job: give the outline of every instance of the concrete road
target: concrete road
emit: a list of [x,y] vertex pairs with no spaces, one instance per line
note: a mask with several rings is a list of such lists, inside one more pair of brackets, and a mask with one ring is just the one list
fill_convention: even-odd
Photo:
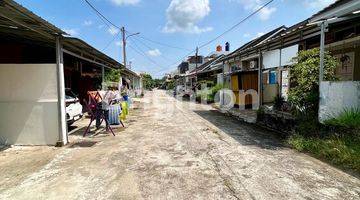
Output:
[[244,124],[215,112],[208,106],[202,106],[187,102],[180,102],[160,91],[149,92],[141,101],[140,107],[132,112],[126,123],[127,128],[118,130],[115,137],[103,133],[84,139],[80,136],[81,130],[69,137],[73,144],[61,148],[49,147],[15,147],[0,152],[0,199],[196,199],[345,199],[360,199],[360,180],[309,156],[284,147],[267,131]]

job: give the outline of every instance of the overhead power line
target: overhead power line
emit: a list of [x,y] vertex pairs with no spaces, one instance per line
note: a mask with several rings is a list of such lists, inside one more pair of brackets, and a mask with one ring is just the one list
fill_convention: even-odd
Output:
[[150,58],[138,45],[135,45],[137,44],[133,42],[132,44],[134,44],[136,48],[135,49],[132,45],[128,45],[130,48],[140,55],[144,57],[149,61],[157,66],[160,66],[157,62]]
[[[142,41],[138,39],[135,37],[133,39],[129,39],[133,42],[135,42],[135,40],[144,46],[150,51],[154,50],[155,49],[151,47]],[[159,56],[164,60],[168,62],[171,62],[170,59],[161,54]]]
[[[250,18],[259,12],[274,1],[275,0],[271,0],[269,1],[263,5],[247,16],[234,25],[232,26],[228,29],[223,32],[214,38],[202,44],[198,47],[198,49],[202,48],[210,44],[218,39],[222,37],[226,34],[233,30],[241,24],[243,23]],[[191,51],[173,64],[170,66],[172,66],[182,61],[182,60],[196,52],[196,49],[195,49]],[[165,71],[165,69],[163,69],[159,71]]]
[[189,51],[189,49],[184,48],[171,45],[160,42],[147,38],[143,36],[138,36],[138,37],[153,43],[156,44],[166,47],[180,50],[184,50]]
[[[161,42],[156,41],[140,35],[137,36],[137,37],[152,43],[160,45],[166,47],[180,50],[184,50],[188,51],[190,50],[185,48],[172,45]],[[125,31],[129,34],[133,34],[131,32],[127,31]]]
[[[226,34],[233,30],[241,24],[259,12],[274,1],[276,0],[271,0],[266,3],[257,9],[249,15],[225,31],[214,38],[202,44],[198,47],[198,49],[202,48],[208,45],[222,37]],[[116,28],[120,30],[121,29],[120,27],[116,25],[108,19],[97,9],[87,0],[84,0],[96,13],[101,20],[110,28],[111,26]],[[166,44],[161,42],[160,42],[141,36],[138,37],[153,43],[171,48],[185,50],[189,50],[184,48]],[[130,46],[132,49],[138,53],[143,54],[148,60],[151,60],[151,62],[157,65],[159,65],[145,54],[142,50],[137,50],[134,48]],[[173,66],[187,57],[195,52],[197,50],[192,50],[180,59],[172,64]],[[114,39],[110,42],[110,44],[112,43]]]
[[114,36],[112,39],[113,40],[110,40],[108,44],[102,49],[102,51],[106,50],[116,39],[120,34],[120,32],[119,32],[115,35]]
[[120,27],[116,25],[108,19],[96,8],[87,0],[84,0],[96,13],[106,25],[110,28],[110,25],[120,30],[121,29]]
[[226,34],[231,31],[244,22],[259,12],[275,0],[271,0],[269,1],[257,9],[249,15],[231,27],[216,37],[212,39],[207,42],[204,43],[198,47],[199,49],[208,45],[220,38]]
[[[112,28],[113,27],[119,30],[121,30],[122,29],[110,20],[104,15],[88,0],[84,0],[85,2],[97,15],[108,28]],[[170,48],[182,50],[188,50],[188,49],[171,45],[161,42],[156,41],[145,37],[143,36],[139,36],[139,38],[141,38],[150,42],[160,45]],[[137,50],[134,48],[130,46],[135,52],[142,54],[149,60],[151,60],[151,62],[157,65],[158,65],[155,61],[148,57],[145,52],[140,53],[139,50]],[[105,50],[111,45],[118,35],[119,33],[105,46],[106,47],[102,50]],[[126,32],[130,33],[127,31],[126,31]],[[163,58],[165,58],[164,56]]]
[[[120,30],[121,28],[115,24],[104,15],[93,5],[87,0],[84,0],[94,11],[105,24],[110,28],[110,25]],[[182,50],[188,50],[190,49],[183,48],[161,42],[156,41],[143,36],[139,36],[139,38],[141,38],[150,42],[167,47]]]

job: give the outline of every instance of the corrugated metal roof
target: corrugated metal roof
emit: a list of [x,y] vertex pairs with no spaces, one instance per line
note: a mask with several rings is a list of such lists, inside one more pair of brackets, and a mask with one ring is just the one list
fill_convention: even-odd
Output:
[[329,5],[323,9],[313,15],[308,19],[310,19],[314,18],[332,9],[344,4],[349,2],[354,0],[336,0],[335,2]]
[[237,56],[239,52],[246,50],[247,48],[255,46],[264,42],[265,42],[273,37],[275,37],[278,33],[279,31],[281,34],[281,31],[286,29],[286,27],[285,26],[281,26],[259,37],[254,39],[243,45],[242,46],[231,53],[222,60],[224,60],[232,58],[235,56]]
[[2,0],[0,3],[0,23],[4,26],[6,26],[14,28],[20,25],[26,28],[37,32],[41,34],[48,35],[48,36],[66,34],[66,33],[59,28],[38,16],[32,12],[21,5],[12,0]]

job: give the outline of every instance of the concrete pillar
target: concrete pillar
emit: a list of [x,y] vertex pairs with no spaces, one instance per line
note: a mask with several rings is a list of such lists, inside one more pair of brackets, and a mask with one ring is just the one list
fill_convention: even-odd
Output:
[[57,83],[58,103],[58,109],[59,137],[59,141],[57,142],[57,146],[62,146],[68,143],[67,126],[66,118],[65,103],[65,96],[64,71],[62,46],[61,42],[61,38],[59,36],[57,37],[56,38],[56,55],[57,75]]
[[283,69],[281,64],[282,62],[282,45],[281,43],[280,51],[279,60],[278,75],[277,80],[278,78],[278,91],[280,97],[282,94],[282,73]]
[[102,88],[104,91],[105,87],[104,89],[105,85],[105,70],[104,66],[101,67],[102,73]]
[[259,108],[262,104],[263,87],[262,80],[262,68],[263,62],[262,53],[260,50],[259,54],[259,58],[258,73],[258,100]]
[[325,21],[323,21],[320,26],[321,26],[320,44],[320,63],[319,80],[319,84],[323,81],[324,71],[324,59],[325,43],[325,33],[327,26],[327,22]]
[[[321,21],[320,28],[321,26],[320,41],[320,57],[319,82],[319,109],[320,107],[322,95],[321,84],[323,82],[324,74],[324,66],[325,42],[325,34],[327,27],[327,22],[326,20],[322,22]],[[319,119],[320,117],[320,108],[319,110]]]

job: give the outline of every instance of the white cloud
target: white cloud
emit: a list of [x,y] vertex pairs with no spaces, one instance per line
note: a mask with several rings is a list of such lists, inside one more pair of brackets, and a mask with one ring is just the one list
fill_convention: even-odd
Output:
[[[266,2],[263,0],[228,0],[231,2],[237,2],[243,5],[244,9],[248,10],[255,11],[265,4]],[[260,10],[258,13],[259,18],[264,21],[269,19],[271,16],[277,9],[268,5]]]
[[275,7],[264,7],[263,9],[259,11],[259,18],[264,21],[269,19],[272,14],[277,10]]
[[85,20],[83,23],[84,26],[90,26],[94,23],[90,20]]
[[162,54],[159,49],[155,49],[147,51],[147,54],[150,56],[156,57],[162,55]]
[[77,29],[64,29],[65,32],[72,36],[76,36],[80,34],[79,33]]
[[118,6],[127,5],[135,5],[139,3],[141,1],[139,0],[110,0],[111,2]]
[[163,29],[164,32],[169,33],[181,32],[188,33],[193,33],[197,34],[213,30],[213,27],[199,27],[197,24],[207,16],[211,12],[209,0],[172,0],[169,6],[166,11],[167,21],[166,25]]
[[335,2],[337,0],[305,0],[304,3],[304,4],[307,8],[314,9],[322,9],[331,4]]
[[114,44],[117,46],[122,46],[122,41],[118,41]]
[[111,26],[108,30],[108,31],[111,35],[115,35],[119,33],[119,29],[118,29],[115,27]]

